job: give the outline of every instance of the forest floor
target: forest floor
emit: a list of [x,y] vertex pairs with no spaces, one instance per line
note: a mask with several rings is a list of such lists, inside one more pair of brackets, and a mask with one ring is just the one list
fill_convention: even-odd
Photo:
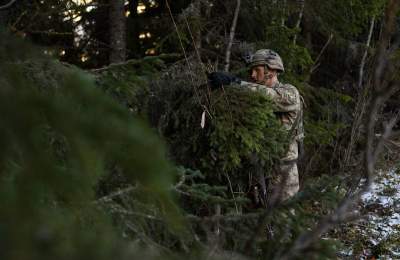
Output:
[[335,232],[346,248],[338,254],[341,259],[400,259],[400,169],[392,169],[387,171],[382,170],[378,172],[376,179],[369,192],[363,195],[359,206],[359,210],[363,217],[355,222],[343,225]]

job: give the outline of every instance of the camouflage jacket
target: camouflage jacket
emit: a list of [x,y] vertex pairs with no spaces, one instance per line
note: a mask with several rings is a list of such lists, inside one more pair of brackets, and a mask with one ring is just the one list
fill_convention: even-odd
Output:
[[[299,92],[295,86],[288,84],[284,84],[277,82],[273,87],[268,87],[264,85],[242,81],[240,85],[249,88],[250,90],[257,91],[266,95],[270,97],[276,105],[275,112],[277,116],[288,131],[292,129],[292,127],[295,122],[298,115],[301,116],[302,111],[301,100]],[[303,135],[302,131],[298,131],[298,126],[295,126],[296,133],[294,133],[297,139],[303,138]],[[297,123],[302,123],[302,118],[298,118]]]

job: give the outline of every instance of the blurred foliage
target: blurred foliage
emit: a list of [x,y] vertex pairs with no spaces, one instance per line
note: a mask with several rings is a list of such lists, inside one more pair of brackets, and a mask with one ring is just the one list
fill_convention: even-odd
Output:
[[[0,96],[0,108],[3,115],[1,119],[1,151],[0,155],[1,169],[0,194],[1,192],[0,224],[2,249],[0,254],[2,259],[71,259],[86,258],[107,259],[114,257],[122,259],[134,256],[139,251],[131,251],[128,244],[122,241],[106,214],[96,206],[95,188],[99,180],[106,172],[108,161],[117,164],[131,183],[137,185],[141,192],[135,199],[153,206],[173,227],[178,225],[179,214],[169,191],[169,186],[174,175],[174,169],[165,157],[164,150],[159,140],[144,123],[131,117],[126,110],[99,91],[93,83],[93,79],[78,69],[66,67],[55,61],[44,58],[28,45],[1,32],[0,60],[2,89]],[[14,51],[10,46],[18,47],[18,51]]]

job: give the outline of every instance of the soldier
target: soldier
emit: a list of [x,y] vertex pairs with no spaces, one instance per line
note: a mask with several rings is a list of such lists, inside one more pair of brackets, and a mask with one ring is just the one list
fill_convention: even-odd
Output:
[[298,141],[303,138],[302,123],[302,110],[300,94],[296,88],[289,84],[282,84],[278,79],[278,75],[284,72],[284,67],[281,57],[274,51],[267,49],[261,49],[254,53],[250,59],[249,65],[251,82],[243,81],[234,76],[221,72],[214,72],[208,75],[209,81],[212,87],[217,88],[223,85],[228,85],[235,83],[254,91],[258,91],[270,97],[276,105],[276,109],[275,113],[281,122],[283,126],[290,134],[291,139],[287,153],[281,160],[279,165],[280,179],[283,188],[280,195],[282,200],[286,200],[296,194],[299,189],[299,180],[297,164],[298,154]]

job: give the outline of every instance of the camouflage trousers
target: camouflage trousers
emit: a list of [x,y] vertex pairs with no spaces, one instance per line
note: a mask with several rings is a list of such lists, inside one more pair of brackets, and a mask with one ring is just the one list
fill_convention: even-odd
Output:
[[297,165],[298,151],[298,144],[295,139],[290,145],[287,153],[285,157],[281,159],[281,162],[277,170],[278,171],[277,178],[273,182],[273,186],[278,185],[281,187],[280,196],[282,201],[286,200],[290,198],[296,194],[299,190],[299,177]]
[[264,166],[257,156],[252,156],[252,163],[255,167],[255,175],[250,174],[249,184],[249,195],[255,205],[266,207],[268,203],[273,203],[286,200],[295,195],[299,190],[299,177],[297,165],[298,151],[298,145],[297,141],[293,141],[290,145],[285,157],[280,159],[280,164],[276,165],[273,174],[267,177],[264,173]]

